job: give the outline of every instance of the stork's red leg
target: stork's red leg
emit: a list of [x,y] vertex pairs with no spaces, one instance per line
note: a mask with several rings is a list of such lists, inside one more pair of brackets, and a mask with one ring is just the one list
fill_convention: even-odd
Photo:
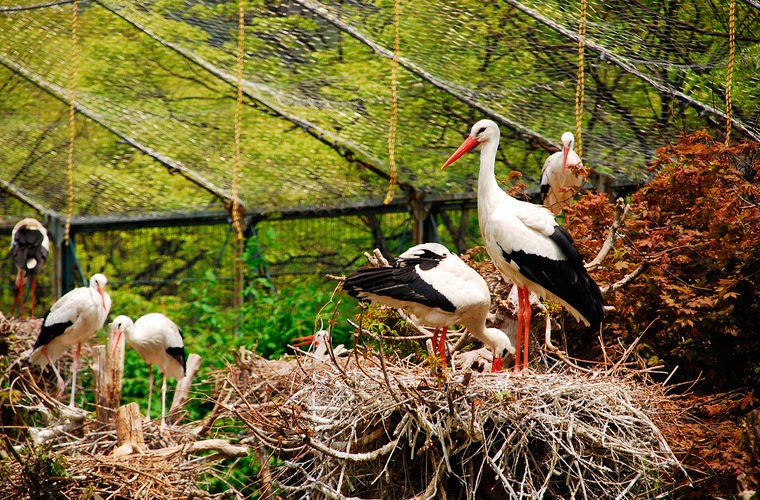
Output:
[[440,330],[439,328],[436,328],[433,333],[432,344],[433,353],[438,355],[438,338]]
[[521,369],[521,354],[522,344],[523,312],[522,289],[518,287],[518,308],[517,317],[518,321],[516,341],[515,362],[513,370],[514,373],[519,373]]
[[524,317],[523,321],[524,325],[524,332],[523,347],[524,351],[523,358],[523,364],[526,369],[528,365],[529,349],[529,341],[530,325],[532,314],[532,310],[530,302],[530,292],[526,287],[523,290],[524,313]]
[[152,394],[154,382],[154,377],[152,369],[152,364],[148,364],[149,372],[149,391],[148,398],[147,415],[147,419],[150,420]]
[[79,365],[81,354],[81,343],[78,343],[75,353],[74,359],[72,365],[72,387],[71,392],[70,407],[73,408],[75,407],[75,397],[76,387],[77,373]]
[[20,298],[21,304],[21,314],[19,317],[23,317],[23,307],[24,275],[24,269],[19,269],[17,276],[16,283],[16,287],[11,315],[14,316],[16,313],[18,305]]
[[30,315],[30,319],[34,319],[35,294],[36,286],[36,274],[33,274],[31,278],[31,300]]
[[439,340],[438,353],[442,362],[443,367],[445,368],[447,364],[447,360],[446,356],[447,352],[446,346],[447,330],[447,326],[443,327],[441,335]]

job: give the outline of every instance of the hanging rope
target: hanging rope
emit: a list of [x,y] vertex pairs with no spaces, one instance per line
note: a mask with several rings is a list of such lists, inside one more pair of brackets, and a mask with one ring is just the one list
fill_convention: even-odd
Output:
[[74,144],[76,132],[75,123],[76,101],[77,67],[77,46],[78,42],[77,35],[78,7],[78,1],[74,0],[72,5],[70,66],[69,79],[69,91],[70,95],[69,110],[69,138],[67,162],[67,181],[68,187],[67,210],[65,225],[64,240],[65,245],[69,246],[70,231],[70,227],[74,206],[74,178],[73,174],[74,154]]
[[234,270],[234,293],[233,304],[235,308],[239,308],[242,303],[242,285],[243,281],[242,264],[242,257],[244,241],[241,219],[239,197],[239,190],[242,166],[241,142],[242,128],[243,98],[243,70],[245,43],[245,0],[239,0],[238,5],[238,19],[239,23],[238,32],[237,57],[237,94],[234,117],[234,131],[235,155],[232,176],[232,204],[231,209],[232,223],[236,238]]
[[736,4],[735,0],[730,0],[729,9],[729,56],[727,68],[725,90],[726,112],[726,122],[725,145],[728,146],[730,142],[730,138],[732,122],[732,78],[735,55],[735,12]]
[[580,12],[578,30],[578,56],[577,81],[575,99],[576,145],[575,149],[579,157],[582,157],[582,125],[584,102],[585,76],[585,64],[586,26],[586,22],[587,0],[581,0]]
[[392,201],[397,182],[397,169],[395,159],[395,151],[398,109],[397,102],[397,90],[400,46],[399,35],[400,9],[400,0],[394,0],[394,50],[391,65],[391,106],[388,141],[388,145],[390,172],[389,187],[383,203],[387,204]]

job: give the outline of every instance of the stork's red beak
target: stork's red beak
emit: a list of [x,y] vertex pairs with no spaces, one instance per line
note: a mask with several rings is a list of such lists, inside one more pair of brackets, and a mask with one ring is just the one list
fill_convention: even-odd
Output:
[[443,165],[442,168],[443,169],[452,164],[462,156],[469,151],[479,144],[478,139],[472,136],[468,136],[468,137],[460,146]]
[[564,147],[563,150],[563,162],[562,166],[563,172],[567,167],[567,160],[569,152],[569,147]]
[[293,338],[291,342],[293,346],[297,347],[301,347],[311,345],[311,344],[314,340],[314,335],[312,334],[313,335],[308,335],[306,336]]
[[102,302],[103,308],[104,310],[107,309],[106,307],[104,291],[103,288],[99,288],[101,287],[97,288],[97,292],[100,294]]
[[494,357],[494,359],[492,365],[492,372],[498,372],[502,371],[503,367],[503,359],[500,357]]
[[113,358],[114,357],[123,333],[123,331],[122,330],[118,330],[114,332],[114,334],[113,345],[111,354],[111,358]]

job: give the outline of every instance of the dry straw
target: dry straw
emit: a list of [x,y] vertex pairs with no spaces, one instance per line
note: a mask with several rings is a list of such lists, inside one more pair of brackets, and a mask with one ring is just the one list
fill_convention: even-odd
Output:
[[386,359],[383,367],[374,352],[340,361],[306,359],[295,372],[270,363],[247,352],[220,382],[224,413],[244,422],[251,436],[249,441],[264,447],[277,458],[278,467],[266,472],[273,488],[295,498],[313,496],[331,498],[435,498],[444,494],[458,498],[480,498],[486,494],[501,498],[594,498],[651,497],[661,494],[669,476],[683,471],[655,421],[665,418],[659,412],[667,398],[661,386],[636,382],[643,374],[619,367],[613,372],[577,373],[566,367],[529,375],[456,373],[449,378],[407,361]]

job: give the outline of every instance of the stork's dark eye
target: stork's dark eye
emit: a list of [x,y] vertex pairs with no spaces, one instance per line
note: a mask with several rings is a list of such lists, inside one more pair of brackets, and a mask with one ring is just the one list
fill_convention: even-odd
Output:
[[478,135],[478,136],[484,132],[485,132],[486,128],[487,127],[482,127],[478,130],[476,135]]

